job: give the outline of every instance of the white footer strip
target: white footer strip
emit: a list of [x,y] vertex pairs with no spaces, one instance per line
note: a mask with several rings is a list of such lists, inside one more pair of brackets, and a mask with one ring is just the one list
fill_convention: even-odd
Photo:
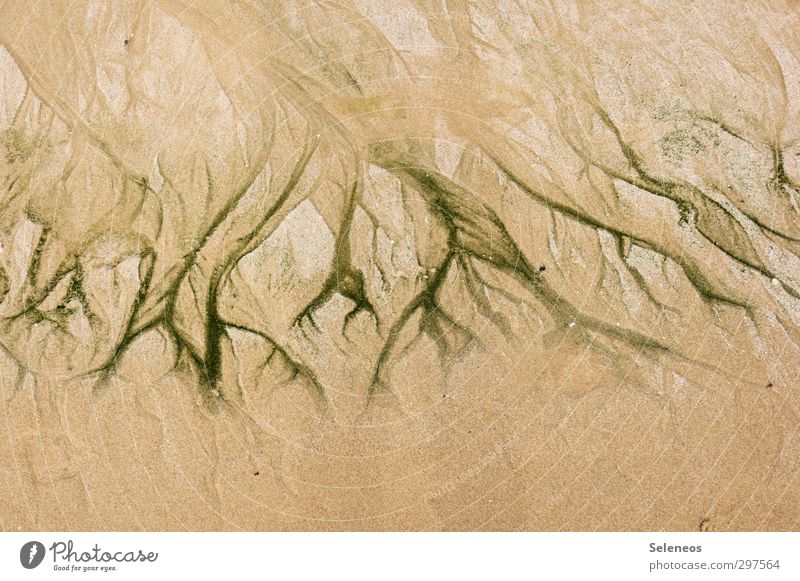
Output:
[[765,580],[800,579],[800,533],[81,533],[0,533],[0,579],[76,579],[140,580],[177,579],[232,581],[240,579],[318,579],[347,581],[409,579],[475,580],[594,579],[634,580],[651,579]]

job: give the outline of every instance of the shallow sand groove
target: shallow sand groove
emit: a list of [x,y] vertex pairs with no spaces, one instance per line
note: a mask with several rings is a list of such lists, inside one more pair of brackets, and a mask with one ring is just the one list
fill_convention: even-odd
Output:
[[800,338],[800,14],[793,2],[533,2],[506,0],[180,1],[4,1],[0,6],[0,524],[3,529],[249,529],[796,530],[800,524],[800,413],[797,390]]

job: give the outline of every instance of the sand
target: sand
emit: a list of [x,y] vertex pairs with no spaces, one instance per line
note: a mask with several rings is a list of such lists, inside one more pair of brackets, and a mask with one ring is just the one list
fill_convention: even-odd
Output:
[[182,0],[7,2],[0,9],[0,529],[17,530],[797,530],[800,524],[800,15],[794,2],[351,0],[332,2]]

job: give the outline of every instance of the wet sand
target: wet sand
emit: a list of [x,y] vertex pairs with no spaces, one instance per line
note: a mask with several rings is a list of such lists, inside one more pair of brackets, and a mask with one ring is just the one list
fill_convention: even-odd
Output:
[[25,530],[797,530],[800,522],[800,327],[800,18],[792,2],[534,2],[463,0],[356,0],[343,2],[93,1],[30,3],[8,0],[0,10],[0,529]]

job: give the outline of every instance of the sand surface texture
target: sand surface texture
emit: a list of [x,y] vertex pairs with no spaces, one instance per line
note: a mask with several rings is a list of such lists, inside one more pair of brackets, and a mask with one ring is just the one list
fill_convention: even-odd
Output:
[[292,530],[371,529],[426,530],[797,530],[800,523],[800,7],[796,2],[714,1],[336,0],[0,1],[0,527],[5,530]]

